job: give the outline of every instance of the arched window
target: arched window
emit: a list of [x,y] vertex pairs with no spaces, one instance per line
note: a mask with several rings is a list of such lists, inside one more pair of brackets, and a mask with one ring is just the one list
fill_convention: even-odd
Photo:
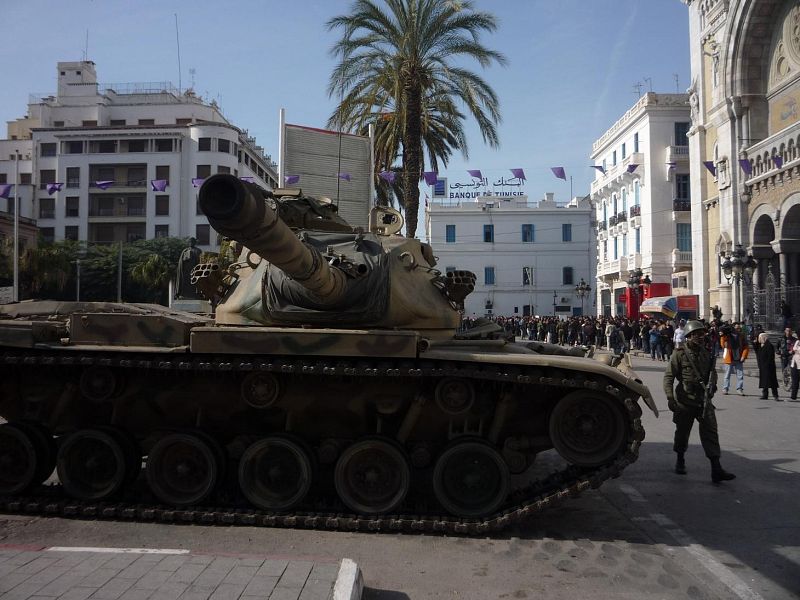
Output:
[[621,196],[622,212],[627,212],[627,190],[626,188],[622,188],[621,192]]
[[613,213],[615,216],[618,212],[618,202],[617,195],[613,193],[612,197],[613,207]]

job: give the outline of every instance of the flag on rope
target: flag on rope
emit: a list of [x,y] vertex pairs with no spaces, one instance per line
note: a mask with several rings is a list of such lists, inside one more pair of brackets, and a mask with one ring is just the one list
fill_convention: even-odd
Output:
[[510,169],[514,177],[520,179],[521,181],[525,181],[526,179],[523,168],[512,168]]
[[480,170],[470,170],[468,169],[467,171],[470,176],[474,178],[481,179],[482,179],[482,174]]
[[391,184],[395,182],[396,174],[392,171],[383,171],[379,173],[379,177],[385,181]]
[[239,180],[249,183],[255,183],[255,178],[252,176],[243,176],[239,178],[241,179]]
[[716,167],[714,163],[714,161],[703,161],[704,166],[705,166],[712,175],[716,177]]
[[152,191],[157,192],[161,192],[165,191],[168,184],[168,180],[164,179],[160,179],[158,180],[151,180]]
[[667,167],[668,165],[668,170],[670,170],[676,168],[677,164],[678,163],[674,161],[671,161],[666,163]]
[[61,191],[63,184],[64,183],[59,182],[56,182],[52,183],[48,183],[46,186],[47,193],[50,195],[57,191]]
[[627,168],[627,173],[632,173],[637,169],[639,165],[635,163],[631,163]]
[[285,174],[284,179],[285,184],[290,185],[296,184],[298,183],[300,179],[300,175],[286,175]]
[[10,192],[13,186],[12,184],[0,184],[0,198],[2,198],[9,199],[10,195]]
[[438,177],[438,173],[435,171],[428,171],[423,173],[424,178],[426,183],[427,184],[432,186],[436,184]]
[[566,176],[564,167],[551,167],[551,170],[556,177],[562,179],[566,181]]
[[351,181],[351,177],[350,173],[345,172],[342,172],[338,173],[338,178],[349,182]]
[[100,180],[102,181],[97,181],[95,182],[95,186],[103,190],[105,190],[113,185],[114,185],[115,182],[111,180]]
[[600,165],[589,165],[593,168],[597,170],[603,174],[604,176],[606,173],[606,169],[604,166]]
[[199,187],[203,184],[204,180],[204,178],[192,178],[192,184],[195,188]]
[[741,168],[744,172],[748,176],[752,174],[752,165],[749,159],[739,159],[739,164]]

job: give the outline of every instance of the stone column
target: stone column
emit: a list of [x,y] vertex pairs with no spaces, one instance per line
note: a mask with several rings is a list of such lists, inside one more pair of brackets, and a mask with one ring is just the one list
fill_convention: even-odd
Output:
[[779,255],[780,272],[778,280],[781,288],[781,297],[785,299],[785,287],[787,286],[790,279],[789,274],[789,254],[782,250]]

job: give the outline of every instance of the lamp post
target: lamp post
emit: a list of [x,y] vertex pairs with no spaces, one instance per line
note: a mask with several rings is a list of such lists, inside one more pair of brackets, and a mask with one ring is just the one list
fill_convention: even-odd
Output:
[[557,304],[556,301],[557,297],[557,293],[554,289],[553,294],[553,316],[556,316],[556,308]]
[[[641,305],[642,297],[652,282],[648,275],[643,275],[641,268],[637,268],[634,270],[629,272],[629,277],[627,283],[630,293],[635,297],[635,301],[631,305],[631,307],[636,309],[636,314],[630,314],[629,317],[634,318],[639,318],[639,306]],[[630,313],[634,313],[632,309]]]
[[18,148],[15,152],[15,174],[14,197],[14,210],[13,233],[14,240],[13,253],[13,292],[12,297],[14,302],[19,302],[19,211],[20,207],[19,196],[19,164],[20,154]]
[[533,297],[532,291],[533,281],[533,271],[532,267],[524,267],[527,279],[527,283],[529,295],[529,299],[528,312],[530,317],[533,317],[534,312],[533,307],[532,297]]
[[584,298],[588,295],[591,290],[590,285],[585,282],[582,277],[579,283],[575,288],[575,292],[581,300],[581,316],[584,312]]
[[735,291],[736,305],[736,320],[741,322],[742,316],[742,307],[744,303],[744,299],[742,287],[742,282],[750,283],[757,264],[752,256],[748,255],[741,244],[737,244],[733,251],[729,252],[721,252],[720,257],[724,259],[721,266],[724,276],[729,284],[733,282]]

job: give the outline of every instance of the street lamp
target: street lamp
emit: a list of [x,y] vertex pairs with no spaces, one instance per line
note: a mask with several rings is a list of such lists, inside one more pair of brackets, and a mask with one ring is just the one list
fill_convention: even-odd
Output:
[[721,265],[722,270],[727,282],[729,283],[733,282],[735,286],[736,302],[737,306],[736,313],[736,320],[739,321],[742,319],[741,309],[744,302],[742,286],[743,280],[747,285],[752,281],[752,277],[757,264],[752,256],[748,255],[741,244],[737,244],[732,252],[721,252],[720,257],[724,259]]
[[641,268],[637,268],[634,270],[629,272],[629,277],[627,282],[627,286],[636,299],[634,303],[630,305],[636,308],[636,315],[631,314],[630,317],[638,318],[639,314],[638,309],[641,303],[641,298],[652,282],[648,275],[643,275]]
[[581,315],[583,315],[584,309],[584,298],[588,295],[591,290],[590,285],[585,282],[582,277],[579,283],[575,288],[575,292],[581,300]]

